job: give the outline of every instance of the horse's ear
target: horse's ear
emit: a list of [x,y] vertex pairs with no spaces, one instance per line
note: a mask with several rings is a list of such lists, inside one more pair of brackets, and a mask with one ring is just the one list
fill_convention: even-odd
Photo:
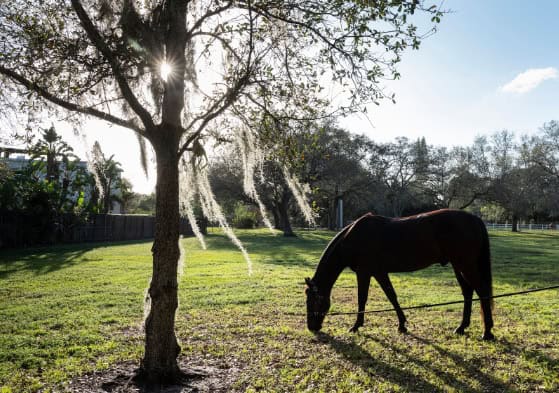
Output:
[[305,280],[306,285],[310,287],[311,285],[312,287],[312,283],[310,278],[306,277]]

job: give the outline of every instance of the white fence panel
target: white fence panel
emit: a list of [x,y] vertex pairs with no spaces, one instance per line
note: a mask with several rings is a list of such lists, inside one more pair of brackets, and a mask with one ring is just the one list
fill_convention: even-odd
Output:
[[[523,230],[559,230],[559,224],[518,224],[518,229],[522,231]],[[488,229],[499,230],[512,230],[512,223],[493,223],[485,222],[485,224]]]

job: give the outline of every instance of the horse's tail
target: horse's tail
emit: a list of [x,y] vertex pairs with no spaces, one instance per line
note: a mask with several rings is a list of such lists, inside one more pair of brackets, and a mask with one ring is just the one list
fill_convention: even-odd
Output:
[[[491,259],[489,238],[487,229],[483,221],[479,218],[479,224],[481,227],[482,242],[481,247],[480,254],[478,258],[478,267],[480,274],[480,280],[483,291],[487,296],[493,297],[492,278]],[[491,301],[491,308],[493,308],[494,303],[492,298]]]

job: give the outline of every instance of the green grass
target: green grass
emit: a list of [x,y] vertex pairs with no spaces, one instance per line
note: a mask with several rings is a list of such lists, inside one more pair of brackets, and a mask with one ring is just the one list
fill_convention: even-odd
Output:
[[[316,336],[305,330],[303,278],[312,275],[321,253],[333,232],[299,232],[299,238],[284,238],[265,231],[240,231],[239,235],[254,261],[254,274],[249,277],[243,257],[217,230],[207,238],[208,250],[201,250],[194,239],[183,240],[188,260],[180,284],[180,307],[177,313],[177,330],[183,351],[181,356],[188,361],[241,370],[230,389],[240,391],[439,392],[500,391],[551,392],[559,390],[559,296],[556,290],[495,300],[496,342],[481,342],[482,327],[476,302],[469,332],[464,338],[451,334],[461,318],[461,305],[407,311],[409,335],[398,334],[396,316],[392,313],[366,315],[365,325],[357,336],[346,332],[354,321],[354,316],[332,316],[326,318],[322,336]],[[107,369],[125,360],[139,361],[142,354],[142,333],[143,295],[149,279],[151,266],[150,242],[106,245],[81,245],[11,251],[0,254],[0,393],[58,390],[72,378],[91,371]],[[496,294],[559,284],[559,234],[538,232],[517,234],[493,231],[491,238],[493,261],[494,290]],[[435,266],[419,272],[391,275],[402,306],[461,299],[460,291],[450,267]],[[346,270],[334,287],[331,311],[356,311],[355,275]],[[367,309],[387,308],[390,304],[373,281]]]

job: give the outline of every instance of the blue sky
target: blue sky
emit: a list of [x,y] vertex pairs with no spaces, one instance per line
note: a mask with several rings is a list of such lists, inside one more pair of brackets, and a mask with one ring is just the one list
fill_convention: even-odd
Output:
[[[476,135],[487,134],[503,129],[514,131],[518,134],[535,132],[543,123],[559,117],[559,42],[556,29],[559,12],[559,1],[481,1],[447,0],[442,7],[453,10],[442,19],[437,33],[424,41],[419,50],[406,53],[400,67],[402,79],[387,83],[387,89],[396,93],[397,104],[386,103],[370,107],[369,120],[356,118],[344,119],[341,124],[352,131],[365,134],[378,141],[388,141],[397,136],[406,136],[413,139],[424,136],[430,144],[451,146],[470,144]],[[514,84],[508,84],[518,77]]]
[[[424,41],[419,50],[406,52],[399,68],[402,75],[400,80],[387,82],[385,90],[396,93],[397,104],[386,101],[379,106],[372,105],[368,111],[369,120],[356,116],[340,121],[340,125],[355,133],[365,134],[379,142],[391,141],[399,135],[414,139],[425,136],[429,144],[450,146],[471,144],[476,135],[487,135],[503,129],[514,131],[517,135],[535,132],[545,122],[559,118],[559,41],[556,29],[559,12],[559,0],[520,1],[516,0],[447,0],[442,7],[452,11],[443,18],[437,33]],[[154,189],[155,174],[152,168],[148,180],[141,170],[136,137],[129,131],[114,127],[108,130],[103,122],[92,122],[86,128],[90,146],[98,139],[106,155],[114,154],[125,170],[124,175],[132,181],[136,192],[149,193]],[[83,144],[68,131],[64,135],[80,154],[83,150]]]

